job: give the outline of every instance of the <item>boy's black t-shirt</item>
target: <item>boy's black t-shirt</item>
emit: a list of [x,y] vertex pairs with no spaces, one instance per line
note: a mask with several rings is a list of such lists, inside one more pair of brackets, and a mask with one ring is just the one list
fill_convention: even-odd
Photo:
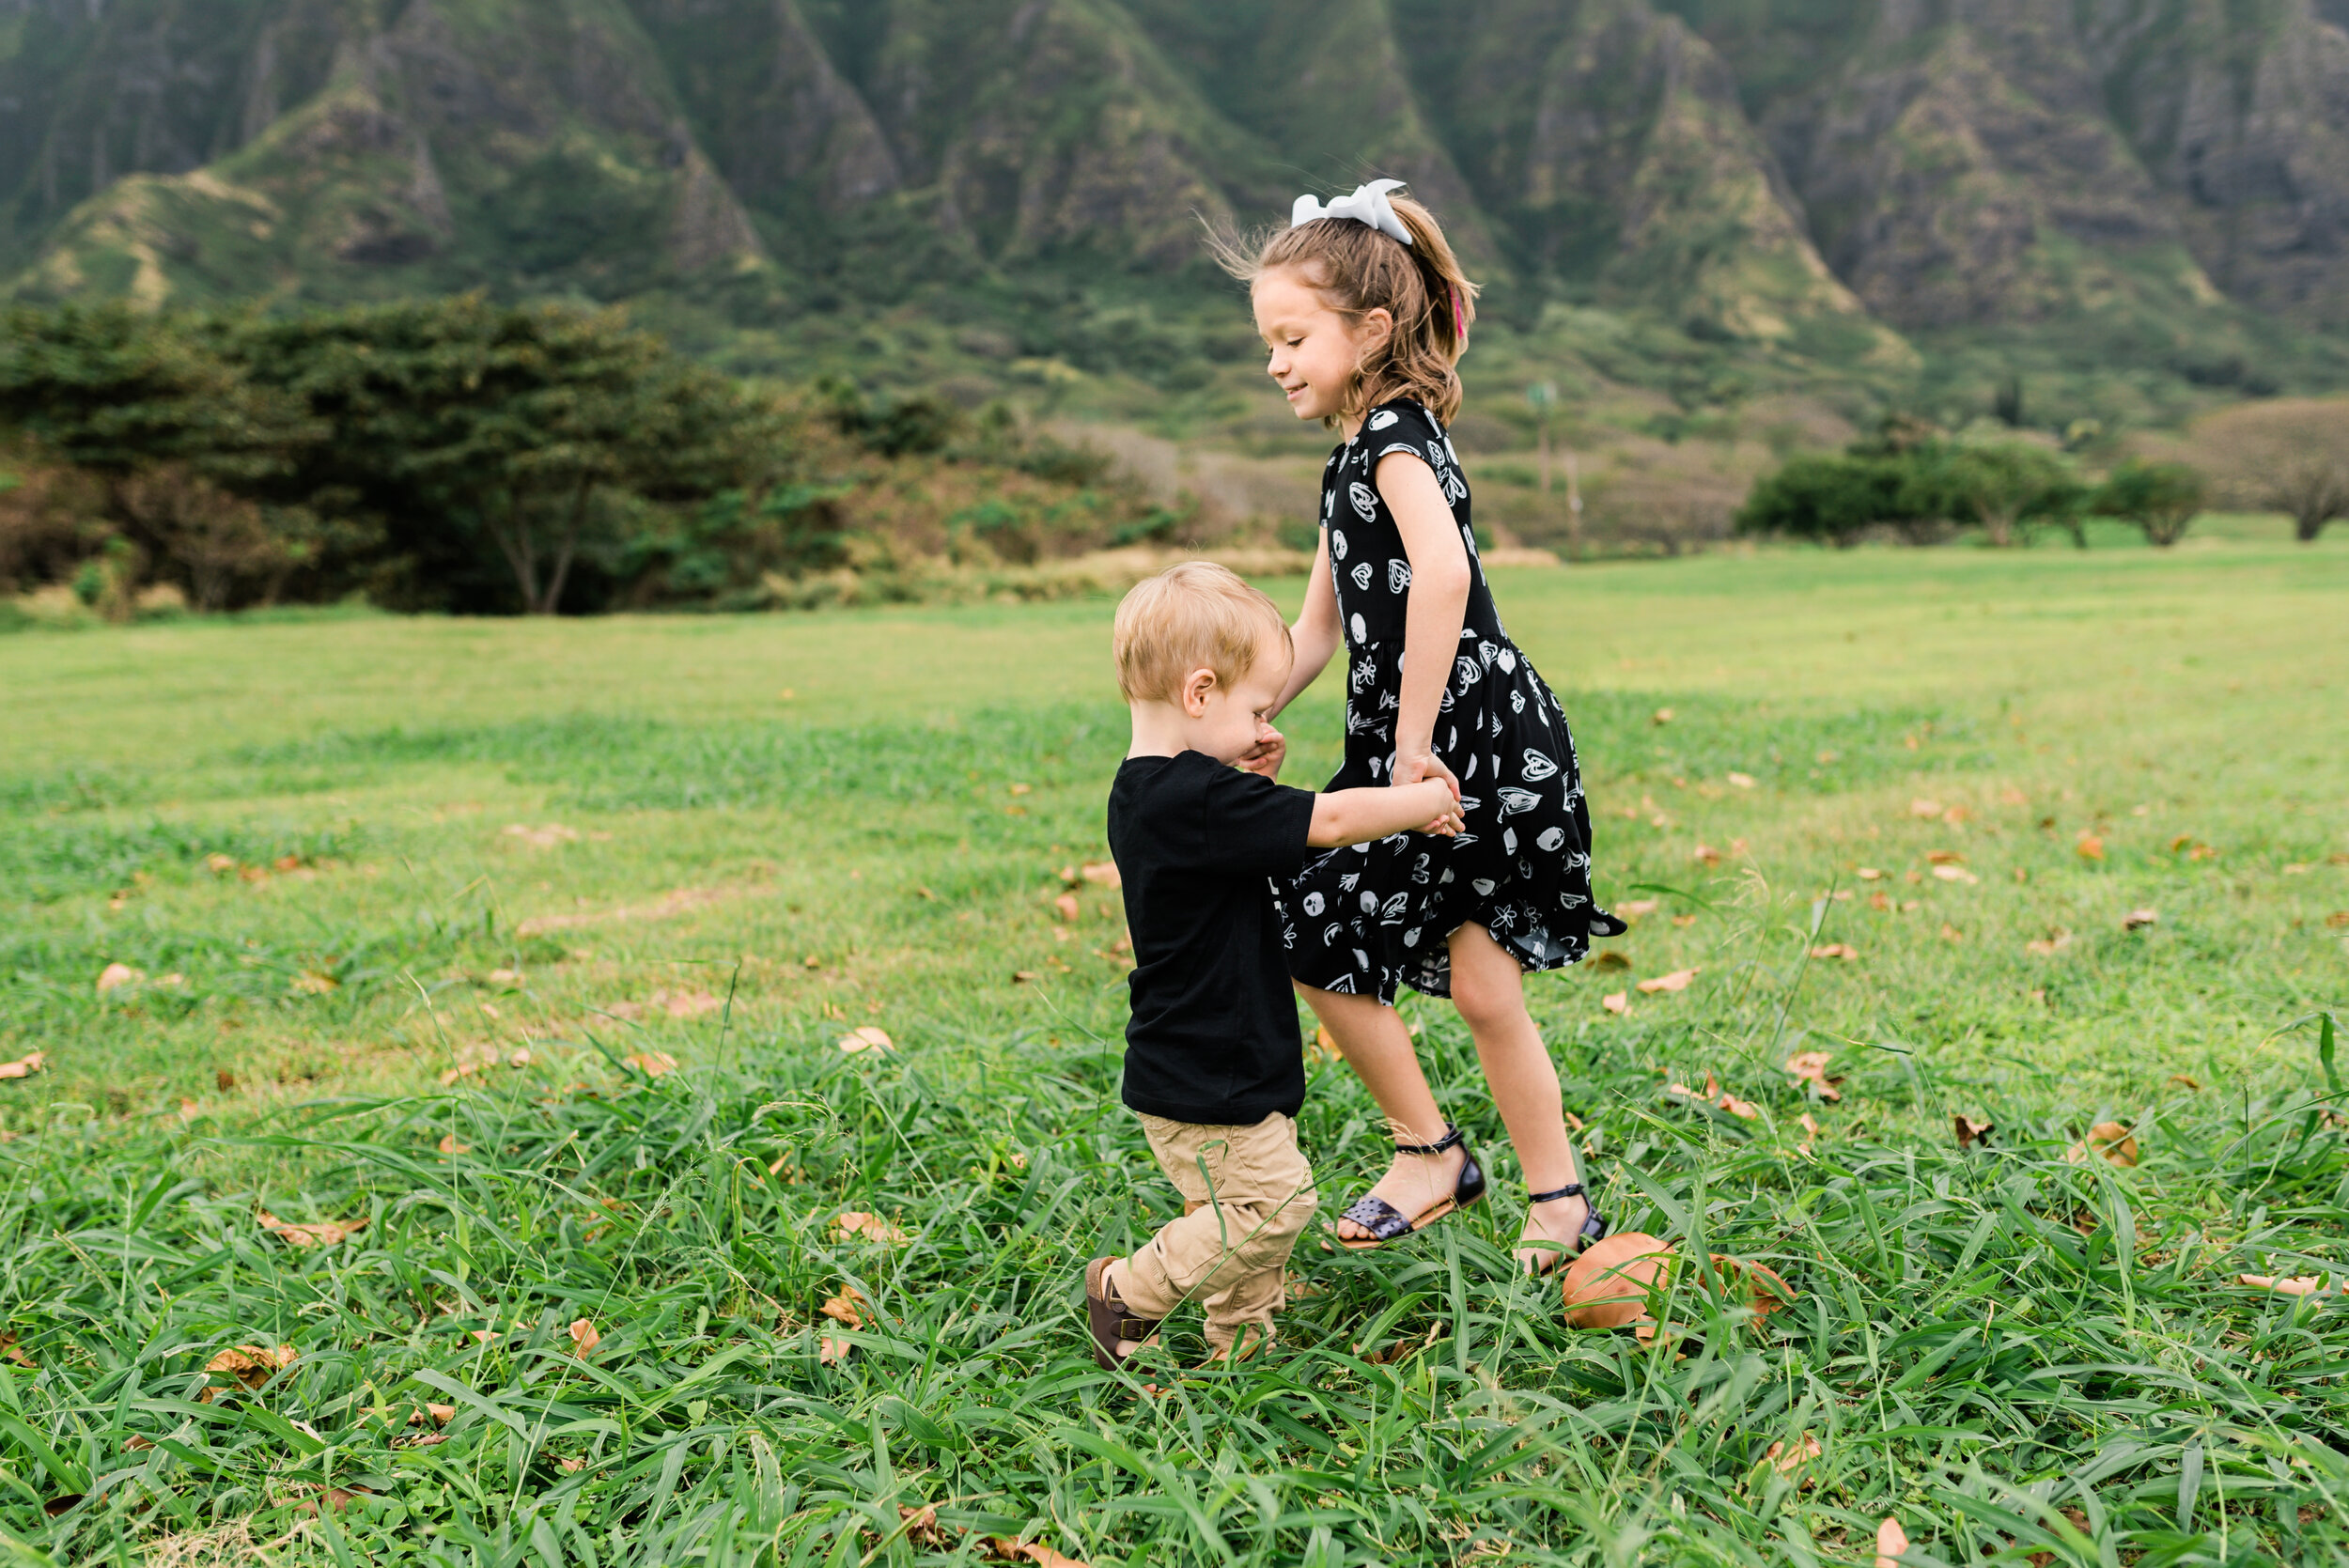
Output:
[[1119,768],[1108,800],[1108,838],[1119,871],[1134,957],[1123,1100],[1137,1110],[1196,1125],[1252,1125],[1273,1111],[1296,1116],[1305,1095],[1301,1040],[1270,877],[1296,872],[1306,859],[1315,796],[1217,762],[1201,753],[1186,752],[1173,757],[1128,757]]

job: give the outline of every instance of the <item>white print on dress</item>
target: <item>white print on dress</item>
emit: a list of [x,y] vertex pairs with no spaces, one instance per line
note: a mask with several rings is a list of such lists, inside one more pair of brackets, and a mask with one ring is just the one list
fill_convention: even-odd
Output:
[[1503,647],[1497,656],[1497,661],[1504,674],[1513,674],[1517,665],[1517,656],[1514,650]]
[[1562,828],[1552,826],[1542,832],[1535,841],[1538,847],[1547,852],[1555,852],[1564,841],[1564,833]]
[[1517,836],[1513,827],[1504,827],[1502,833],[1502,842],[1504,852],[1514,854],[1517,848]]
[[1366,591],[1371,584],[1374,573],[1374,569],[1370,562],[1364,561],[1356,565],[1349,573],[1358,589]]
[[1308,917],[1318,917],[1324,912],[1325,901],[1320,892],[1309,893],[1303,901],[1303,910]]
[[1540,804],[1541,797],[1534,791],[1514,787],[1505,787],[1500,791],[1502,815],[1508,815],[1520,814],[1533,810]]
[[1330,533],[1331,552],[1333,560],[1341,562],[1345,560],[1348,548],[1344,533],[1333,528]]
[[1472,658],[1462,654],[1455,661],[1455,681],[1463,691],[1482,677],[1482,669]]
[[1471,881],[1471,886],[1479,896],[1489,896],[1497,885],[1494,880],[1484,878],[1476,878]]
[[1359,896],[1360,907],[1364,913],[1376,912],[1379,906],[1379,901],[1375,892],[1363,891]]
[[1363,617],[1358,613],[1350,617],[1349,625],[1353,640],[1358,646],[1367,643],[1366,626]]
[[1350,484],[1348,493],[1353,507],[1360,518],[1365,521],[1370,521],[1376,517],[1377,497],[1372,489],[1359,481]]
[[1408,562],[1391,558],[1387,564],[1387,579],[1390,591],[1396,594],[1404,593],[1411,582],[1411,573]]
[[1523,777],[1529,782],[1541,782],[1558,773],[1558,766],[1543,753],[1528,748],[1523,753]]
[[1382,430],[1397,424],[1399,416],[1392,410],[1382,410],[1371,415],[1367,427],[1373,431]]

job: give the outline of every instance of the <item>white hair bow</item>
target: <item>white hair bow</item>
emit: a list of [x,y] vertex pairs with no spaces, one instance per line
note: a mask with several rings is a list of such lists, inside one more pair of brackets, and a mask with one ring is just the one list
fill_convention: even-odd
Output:
[[1292,208],[1292,225],[1299,225],[1321,218],[1348,219],[1366,225],[1408,245],[1413,244],[1411,234],[1393,210],[1386,193],[1406,185],[1406,180],[1383,179],[1359,185],[1352,194],[1330,200],[1326,206],[1312,194],[1299,195]]

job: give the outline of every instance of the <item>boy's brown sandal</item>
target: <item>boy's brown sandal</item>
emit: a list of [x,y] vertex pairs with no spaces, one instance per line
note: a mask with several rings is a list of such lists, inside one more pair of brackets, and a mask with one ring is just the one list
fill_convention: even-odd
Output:
[[1086,1280],[1088,1323],[1097,1361],[1106,1370],[1118,1370],[1130,1351],[1120,1354],[1120,1343],[1129,1343],[1137,1350],[1154,1338],[1163,1321],[1134,1317],[1108,1280],[1107,1269],[1116,1259],[1105,1257],[1093,1260],[1088,1266]]

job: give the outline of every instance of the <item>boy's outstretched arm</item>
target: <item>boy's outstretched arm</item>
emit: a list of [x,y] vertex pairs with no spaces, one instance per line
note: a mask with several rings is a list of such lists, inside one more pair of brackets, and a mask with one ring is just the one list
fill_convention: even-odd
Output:
[[1339,847],[1383,838],[1403,831],[1419,831],[1453,837],[1460,827],[1457,799],[1448,779],[1437,778],[1408,785],[1346,789],[1316,795],[1307,841],[1313,847]]

